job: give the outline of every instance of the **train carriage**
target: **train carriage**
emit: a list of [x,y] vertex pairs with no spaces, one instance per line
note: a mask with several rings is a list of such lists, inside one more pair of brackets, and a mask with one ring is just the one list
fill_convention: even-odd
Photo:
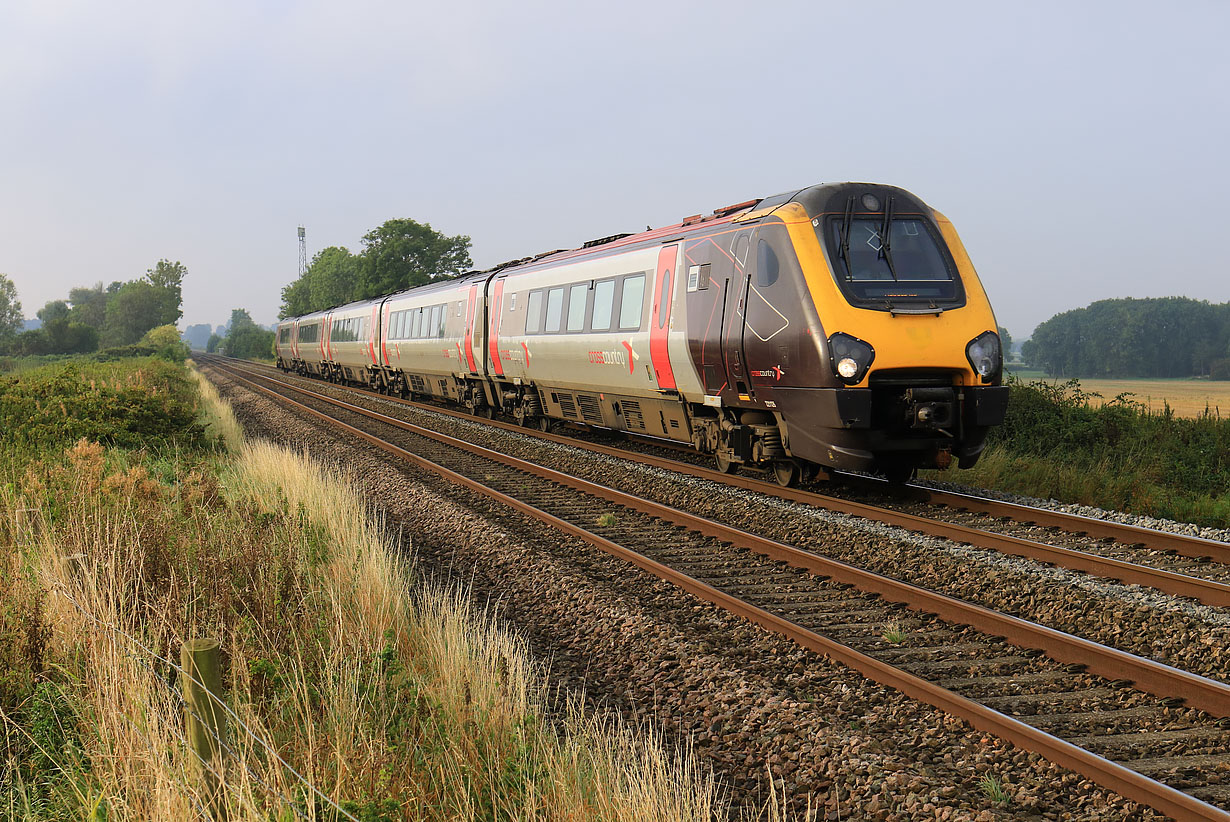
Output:
[[[490,374],[517,418],[523,421],[553,418],[689,441],[692,437],[680,399],[680,382],[691,389],[699,385],[686,359],[686,319],[673,311],[684,285],[678,275],[680,246],[674,246],[641,248],[596,258],[571,259],[565,254],[497,275],[491,286]],[[679,369],[671,365],[671,342]]]
[[482,377],[483,372],[484,286],[489,276],[482,275],[428,285],[390,296],[378,302],[381,333],[376,362],[370,377],[373,386],[390,393],[438,398],[462,404],[474,410],[491,407]]
[[303,375],[326,376],[322,366],[325,361],[325,325],[328,315],[327,310],[299,317],[282,320],[278,325],[276,333],[277,366],[288,371],[294,371]]

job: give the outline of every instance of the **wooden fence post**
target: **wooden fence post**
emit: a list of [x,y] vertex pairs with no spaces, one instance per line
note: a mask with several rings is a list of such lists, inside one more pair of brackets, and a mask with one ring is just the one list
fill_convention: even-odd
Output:
[[215,639],[194,639],[184,643],[181,649],[181,667],[183,671],[183,689],[187,735],[194,751],[201,761],[201,769],[210,808],[216,821],[227,818],[220,776],[223,771],[226,736],[226,714],[222,707],[224,699],[219,651],[221,643]]

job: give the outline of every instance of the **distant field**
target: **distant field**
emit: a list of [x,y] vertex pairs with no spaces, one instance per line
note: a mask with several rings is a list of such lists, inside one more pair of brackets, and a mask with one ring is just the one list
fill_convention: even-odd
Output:
[[[1144,404],[1147,409],[1156,413],[1162,412],[1167,402],[1177,416],[1198,417],[1208,407],[1210,411],[1224,418],[1230,418],[1230,381],[1218,381],[1175,379],[1092,379],[1080,378],[1080,386],[1083,391],[1101,394],[1102,400],[1093,400],[1098,403],[1112,400],[1120,393],[1130,392],[1135,395],[1131,399]],[[1043,379],[1042,374],[1034,372],[1013,372],[1024,380]],[[1049,382],[1064,382],[1056,379],[1048,379]]]

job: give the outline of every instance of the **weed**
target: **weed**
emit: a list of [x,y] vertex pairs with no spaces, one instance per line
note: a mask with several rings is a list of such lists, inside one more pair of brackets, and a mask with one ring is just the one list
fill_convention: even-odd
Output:
[[1004,788],[999,778],[992,774],[986,773],[981,776],[977,783],[979,788],[988,799],[995,803],[1004,803],[1006,804],[1011,802],[1011,796]]
[[881,635],[884,640],[890,643],[898,644],[904,641],[908,635],[901,623],[897,622],[890,622],[884,626]]
[[603,513],[597,517],[596,524],[600,527],[610,527],[616,525],[617,519],[614,514],[608,513]]

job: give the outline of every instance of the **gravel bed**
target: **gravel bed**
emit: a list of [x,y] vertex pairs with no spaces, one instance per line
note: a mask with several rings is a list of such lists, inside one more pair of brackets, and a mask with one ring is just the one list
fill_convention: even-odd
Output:
[[[1035,756],[1021,751],[726,614],[583,544],[433,477],[390,466],[387,455],[294,416],[281,407],[211,373],[249,434],[308,449],[326,464],[343,465],[383,506],[385,515],[412,535],[418,567],[468,581],[480,603],[486,598],[501,617],[526,636],[535,654],[552,661],[553,680],[570,689],[582,689],[590,702],[659,726],[676,742],[690,741],[727,786],[736,809],[761,808],[772,772],[796,819],[812,809],[817,819],[976,819],[1157,819],[1162,817]],[[1000,778],[1012,802],[992,804],[977,784],[985,774]]]
[[[539,461],[582,477],[678,507],[884,574],[1040,623],[1221,681],[1230,681],[1230,611],[1135,585],[1130,585],[911,532],[898,528],[668,471],[484,426],[481,421],[455,418],[390,403],[381,398],[345,392],[352,401],[517,457]],[[1049,529],[1019,526],[1034,539],[1053,542]]]
[[1005,492],[968,486],[953,482],[925,480],[915,480],[916,484],[941,490],[991,498],[1013,503],[1162,531],[1230,543],[1230,529],[1219,529],[1190,523],[1103,509],[1097,507],[1066,503],[1053,499],[1042,499]]

